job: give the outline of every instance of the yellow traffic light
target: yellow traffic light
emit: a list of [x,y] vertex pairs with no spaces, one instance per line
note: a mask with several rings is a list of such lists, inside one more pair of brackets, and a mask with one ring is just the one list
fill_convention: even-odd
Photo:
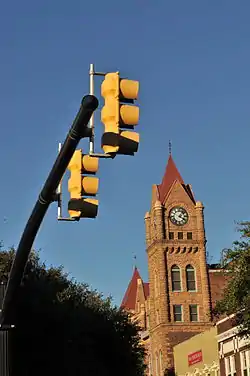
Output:
[[84,174],[90,174],[94,175],[98,171],[99,159],[88,155],[83,155],[81,149],[76,150],[68,166],[71,173],[71,175],[68,181],[68,189],[70,193],[70,199],[68,205],[68,211],[71,218],[78,219],[86,217],[87,218],[94,218],[97,216],[98,208],[98,200],[91,198],[81,196],[94,196],[98,193],[99,180],[97,177],[89,176],[84,176]]
[[138,150],[139,142],[139,134],[135,132],[121,130],[124,129],[133,129],[136,124],[137,126],[139,119],[139,107],[132,105],[138,97],[139,87],[139,82],[125,79],[120,79],[119,72],[114,73],[109,73],[105,75],[105,78],[101,86],[101,94],[104,98],[105,102],[104,106],[101,112],[101,120],[104,125],[104,133],[102,137],[102,147],[105,153],[110,154],[122,154],[133,155]]

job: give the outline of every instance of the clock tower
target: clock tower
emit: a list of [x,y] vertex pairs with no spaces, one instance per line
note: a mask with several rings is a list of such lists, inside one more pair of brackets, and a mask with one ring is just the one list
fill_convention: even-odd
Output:
[[150,290],[148,300],[148,311],[150,346],[150,368],[155,376],[163,375],[164,370],[173,367],[173,346],[187,339],[196,334],[204,331],[212,326],[208,270],[206,259],[206,240],[205,236],[203,206],[201,202],[196,201],[190,184],[185,184],[170,154],[164,176],[160,185],[153,185],[150,211],[145,214],[146,240],[146,246],[148,261],[149,282]]

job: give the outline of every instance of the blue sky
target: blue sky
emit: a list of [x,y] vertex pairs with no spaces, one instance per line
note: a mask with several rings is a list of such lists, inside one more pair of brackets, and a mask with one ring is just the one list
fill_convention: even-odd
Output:
[[[56,205],[52,205],[41,228],[34,247],[41,250],[41,257],[49,264],[63,264],[71,275],[108,295],[113,295],[115,303],[119,303],[131,277],[134,262],[133,255],[137,254],[137,264],[143,277],[147,279],[147,268],[144,235],[144,214],[149,209],[152,183],[160,183],[168,157],[168,140],[172,139],[174,159],[186,183],[192,184],[196,198],[204,203],[208,250],[213,262],[218,260],[221,249],[230,245],[236,237],[235,221],[249,219],[249,195],[250,177],[249,168],[250,108],[249,104],[250,90],[250,25],[249,20],[250,4],[249,0],[215,0],[205,1],[195,0],[155,1],[129,0],[124,3],[111,0],[95,2],[55,0],[34,1],[30,0],[1,2],[0,23],[0,106],[1,121],[0,156],[1,183],[0,194],[0,234],[6,247],[17,245],[27,219],[45,179],[57,155],[58,142],[63,141],[83,96],[89,91],[88,71],[90,63],[95,63],[97,71],[120,71],[123,76],[140,80],[140,102],[141,114],[138,129],[141,135],[140,150],[134,158],[119,156],[114,161],[102,160],[100,164],[99,214],[97,220],[83,220],[78,223],[58,223]],[[97,111],[96,124],[99,136],[102,128]]]

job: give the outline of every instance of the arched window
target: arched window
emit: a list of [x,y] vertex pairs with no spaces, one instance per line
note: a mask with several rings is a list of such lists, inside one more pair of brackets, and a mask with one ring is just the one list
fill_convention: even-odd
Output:
[[181,291],[181,273],[180,269],[177,265],[173,265],[171,269],[171,273],[172,287],[172,291]]
[[195,274],[195,270],[193,266],[191,265],[187,265],[186,270],[186,274],[187,290],[190,291],[196,291],[196,285]]

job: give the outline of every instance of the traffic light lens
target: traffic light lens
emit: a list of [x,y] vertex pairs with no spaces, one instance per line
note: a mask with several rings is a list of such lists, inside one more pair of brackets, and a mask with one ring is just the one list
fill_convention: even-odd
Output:
[[95,174],[98,170],[99,164],[99,159],[94,157],[92,157],[88,155],[84,155],[82,159],[83,173]]
[[135,106],[125,105],[121,105],[120,110],[120,117],[122,122],[125,128],[126,125],[131,126],[138,124],[139,118],[139,107]]
[[138,81],[122,79],[121,81],[120,79],[120,93],[122,97],[128,99],[132,100],[136,100],[138,98],[139,88],[139,83]]
[[98,190],[99,183],[99,179],[96,177],[92,177],[84,176],[82,180],[83,195],[92,196],[93,194],[93,196],[97,194]]

